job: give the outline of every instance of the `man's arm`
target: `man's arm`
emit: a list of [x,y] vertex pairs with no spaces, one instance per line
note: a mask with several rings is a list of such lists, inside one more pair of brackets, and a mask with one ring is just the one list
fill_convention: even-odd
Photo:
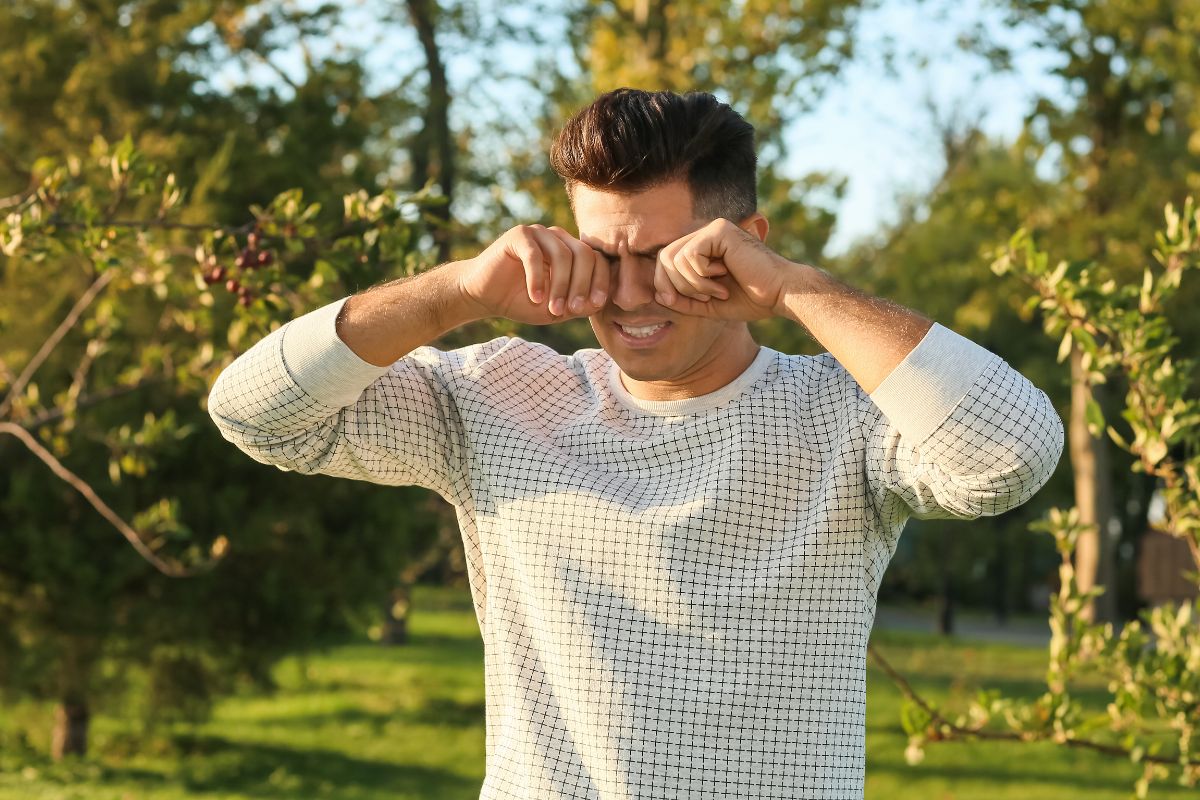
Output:
[[361,359],[375,366],[388,366],[418,347],[426,344],[454,329],[481,318],[480,309],[460,292],[458,276],[462,268],[461,263],[453,262],[413,277],[397,280],[348,297],[336,319],[336,334]]
[[[465,323],[494,315],[526,323],[544,325],[594,313],[606,301],[610,274],[601,256],[563,230],[536,225],[514,226],[476,258],[447,264],[411,279],[402,279],[351,297],[337,320],[337,334],[362,360],[384,367],[414,349]],[[580,308],[567,309],[567,296],[587,298]]]
[[829,351],[867,393],[873,392],[917,346],[932,328],[933,322],[924,316],[885,299],[870,296],[841,282],[823,270],[809,265],[789,262],[790,276],[775,313],[802,325],[810,335]]
[[255,460],[289,471],[358,479],[386,485],[418,485],[433,489],[452,501],[466,486],[466,433],[453,393],[458,376],[507,345],[507,338],[449,351],[423,346],[449,330],[472,320],[495,315],[536,323],[558,321],[576,314],[550,313],[549,302],[534,303],[530,298],[535,286],[548,302],[592,281],[597,255],[578,242],[541,226],[521,226],[509,231],[476,258],[447,264],[415,277],[388,283],[333,302],[293,319],[260,340],[220,372],[209,394],[208,411],[223,436]]
[[999,514],[1027,501],[1047,480],[1057,464],[1063,443],[1063,427],[1047,396],[995,354],[972,341],[900,305],[857,291],[817,268],[789,262],[789,275],[776,312],[800,324],[827,349],[864,390],[862,409],[867,447],[866,467],[881,518],[892,524],[904,516],[969,518]]
[[1063,426],[1047,396],[995,354],[972,341],[905,308],[848,287],[817,268],[787,260],[761,242],[767,226],[751,217],[745,223],[752,231],[721,218],[660,250],[654,282],[661,300],[679,312],[747,320],[782,316],[799,323],[827,349],[856,384],[862,435],[866,441],[866,470],[882,518],[895,520],[904,515],[971,517],[1001,513],[1027,500],[1047,480],[1057,464],[1063,444]]
[[930,319],[887,300],[870,296],[843,283],[819,268],[791,261],[770,249],[763,241],[767,231],[766,219],[756,213],[739,224],[720,218],[662,248],[658,253],[654,283],[658,302],[681,313],[747,321],[782,316],[800,324],[840,362],[866,392],[872,392],[922,340],[934,325]]

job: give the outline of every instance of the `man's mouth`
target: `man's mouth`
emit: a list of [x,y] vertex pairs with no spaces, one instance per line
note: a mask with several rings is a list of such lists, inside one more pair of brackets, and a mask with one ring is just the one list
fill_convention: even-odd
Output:
[[618,322],[613,323],[620,334],[622,341],[629,345],[653,345],[663,338],[672,324],[668,321],[660,321],[658,322],[647,322],[639,324],[630,324]]
[[616,323],[627,334],[636,338],[645,338],[650,336],[668,324],[664,322],[641,326],[633,326]]

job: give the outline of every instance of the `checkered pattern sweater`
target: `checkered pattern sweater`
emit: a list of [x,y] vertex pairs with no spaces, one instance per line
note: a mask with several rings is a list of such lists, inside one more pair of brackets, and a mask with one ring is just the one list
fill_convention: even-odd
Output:
[[763,348],[742,375],[714,393],[681,401],[641,401],[626,391],[612,359],[600,348],[567,354],[510,336],[446,352],[426,345],[384,368],[363,361],[335,333],[343,298],[290,321],[255,344],[220,373],[208,397],[209,413],[223,436],[252,458],[281,470],[432,489],[454,505],[461,529],[475,608],[485,647],[486,771],[481,800],[673,800],[685,798],[862,798],[864,781],[866,651],[880,580],[908,516],[970,518],[1001,513],[1030,499],[1054,470],[1064,445],[1062,424],[1046,395],[998,356],[938,324],[872,394],[866,393],[832,355],[800,356]]

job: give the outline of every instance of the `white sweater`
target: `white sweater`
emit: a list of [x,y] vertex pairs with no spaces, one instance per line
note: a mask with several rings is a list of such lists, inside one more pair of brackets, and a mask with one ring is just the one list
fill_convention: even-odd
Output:
[[1063,426],[1047,397],[1001,358],[938,324],[870,396],[830,354],[797,357],[764,347],[742,376],[711,394],[683,401],[645,402],[628,394],[612,359],[600,348],[563,355],[543,345],[508,336],[448,352],[424,346],[387,367],[372,366],[353,353],[334,331],[344,298],[286,323],[250,348],[217,376],[208,409],[221,434],[255,460],[286,470],[433,489],[456,507],[485,654],[486,773],[481,800],[664,800],[680,798],[862,798],[864,781],[866,651],[880,579],[908,516],[969,518],[998,514],[1029,500],[1054,470],[1063,446]]

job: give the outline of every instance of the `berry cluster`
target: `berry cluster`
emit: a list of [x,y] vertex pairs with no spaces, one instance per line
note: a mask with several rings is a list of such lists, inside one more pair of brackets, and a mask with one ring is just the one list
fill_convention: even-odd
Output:
[[[209,285],[217,284],[223,281],[227,291],[237,294],[239,304],[246,308],[255,300],[255,294],[251,288],[242,284],[236,277],[230,276],[225,266],[218,264],[215,254],[210,254],[203,264],[202,275],[204,282]],[[259,249],[260,237],[256,230],[248,234],[245,247],[234,260],[234,266],[238,271],[248,272],[255,269],[269,267],[274,261],[274,255],[269,249]]]

